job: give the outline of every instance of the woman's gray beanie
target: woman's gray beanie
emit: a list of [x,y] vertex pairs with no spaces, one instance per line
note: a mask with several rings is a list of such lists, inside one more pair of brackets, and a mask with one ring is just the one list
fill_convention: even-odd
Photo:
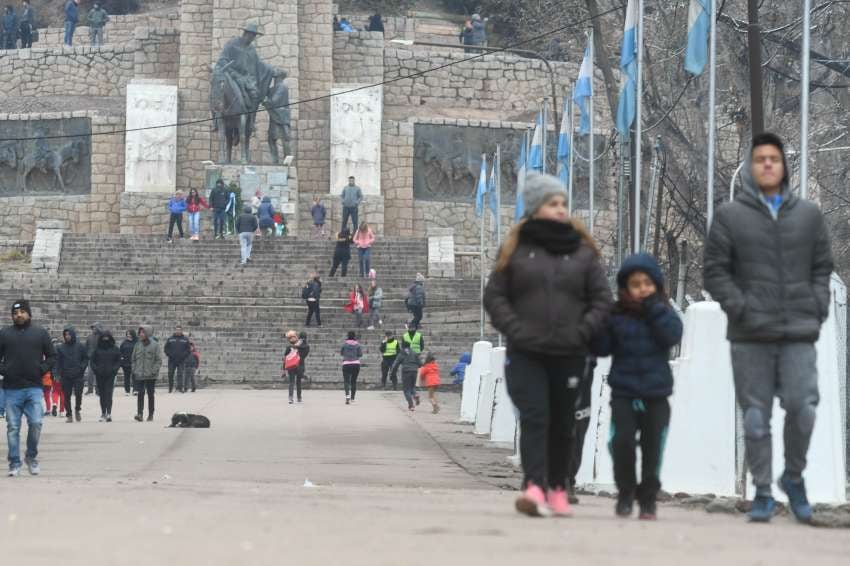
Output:
[[560,195],[567,199],[568,195],[566,190],[560,180],[556,177],[546,174],[530,173],[527,178],[523,194],[525,209],[525,216],[530,217],[536,213],[552,196]]

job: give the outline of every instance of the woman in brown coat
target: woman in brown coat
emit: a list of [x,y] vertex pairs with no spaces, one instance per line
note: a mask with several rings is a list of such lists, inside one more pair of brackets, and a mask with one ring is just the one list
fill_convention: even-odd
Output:
[[506,379],[509,393],[520,414],[520,451],[524,470],[523,493],[516,503],[517,511],[533,516],[570,515],[570,509],[566,493],[568,457],[571,449],[576,394],[592,336],[601,329],[608,315],[612,297],[596,246],[582,224],[568,216],[565,191],[557,177],[533,175],[528,179],[523,196],[526,206],[526,215],[507,237],[485,292],[484,303],[494,327],[507,337]]

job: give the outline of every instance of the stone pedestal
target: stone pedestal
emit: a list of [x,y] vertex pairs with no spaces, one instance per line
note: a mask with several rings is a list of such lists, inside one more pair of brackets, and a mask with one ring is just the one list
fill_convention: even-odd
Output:
[[33,272],[56,272],[59,268],[63,236],[63,232],[65,228],[65,223],[61,221],[38,221],[31,259],[31,267]]
[[177,86],[163,80],[150,79],[146,80],[136,79],[127,84],[126,111],[125,165],[125,191],[147,193],[173,193],[176,187],[176,177],[177,133],[176,128],[178,104]]
[[355,176],[357,184],[365,195],[381,196],[381,134],[383,106],[383,88],[379,86],[348,92],[366,85],[355,84],[336,85],[332,90],[331,107],[330,193],[337,195],[347,183],[350,176]]
[[455,278],[454,229],[450,228],[428,228],[428,277]]

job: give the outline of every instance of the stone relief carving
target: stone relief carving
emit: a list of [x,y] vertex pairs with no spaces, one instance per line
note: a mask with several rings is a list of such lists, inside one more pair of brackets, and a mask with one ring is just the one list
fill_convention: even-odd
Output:
[[177,87],[172,85],[137,83],[130,83],[127,89],[127,132],[125,142],[125,189],[134,192],[172,192],[176,185],[176,129],[172,126],[177,120]]
[[348,85],[332,89],[333,96],[331,100],[331,192],[336,194],[347,184],[349,176],[355,176],[357,185],[368,195],[380,195],[381,157],[381,129],[383,105],[383,91],[381,86],[347,92],[360,85]]

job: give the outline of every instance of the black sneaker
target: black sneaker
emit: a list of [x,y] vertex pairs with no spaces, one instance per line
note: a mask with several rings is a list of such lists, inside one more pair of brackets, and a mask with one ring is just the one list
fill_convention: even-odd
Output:
[[56,406],[53,406],[51,411],[51,415],[55,417],[56,417],[58,413],[57,408]]
[[138,414],[134,416],[134,419],[139,422],[141,422],[143,421],[143,417],[142,414]]
[[568,498],[568,502],[572,505],[579,504],[579,499],[576,494],[575,486],[571,485],[567,490]]
[[633,512],[633,501],[631,497],[620,497],[617,501],[615,508],[615,512],[617,516],[622,517],[630,517]]
[[153,414],[149,414],[147,418],[147,422],[152,422],[154,419]]
[[75,419],[77,422],[81,422],[81,413],[80,411],[76,411],[75,414]]
[[649,520],[653,521],[657,519],[657,507],[655,501],[639,503],[639,520]]

